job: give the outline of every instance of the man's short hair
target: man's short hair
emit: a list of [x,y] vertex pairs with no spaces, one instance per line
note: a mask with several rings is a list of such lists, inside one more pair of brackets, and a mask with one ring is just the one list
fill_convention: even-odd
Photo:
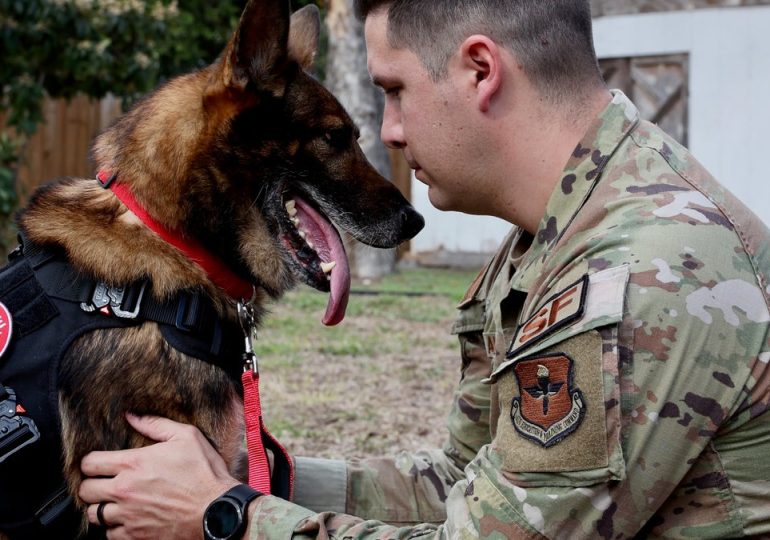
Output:
[[355,0],[357,13],[363,19],[382,8],[388,8],[388,37],[391,47],[406,48],[416,53],[433,79],[438,81],[446,75],[448,60],[465,38],[475,34],[484,34],[514,53],[533,84],[548,97],[558,101],[578,93],[587,85],[593,87],[601,83],[592,36],[592,23],[589,0]]

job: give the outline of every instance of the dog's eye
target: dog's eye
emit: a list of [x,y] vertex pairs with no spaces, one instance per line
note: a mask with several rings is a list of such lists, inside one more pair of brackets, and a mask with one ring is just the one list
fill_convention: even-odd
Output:
[[325,132],[323,136],[325,142],[334,148],[340,149],[346,147],[350,142],[350,134],[349,130],[343,129],[337,129],[331,130]]

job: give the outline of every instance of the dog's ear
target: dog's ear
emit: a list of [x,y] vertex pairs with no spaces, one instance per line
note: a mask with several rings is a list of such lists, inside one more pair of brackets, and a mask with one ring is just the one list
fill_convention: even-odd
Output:
[[224,54],[224,82],[226,87],[238,90],[244,90],[249,82],[252,81],[260,88],[279,92],[283,85],[282,77],[288,58],[288,45],[290,10],[288,0],[249,0],[243,12],[237,29]]
[[289,38],[288,43],[289,57],[297,62],[303,69],[308,70],[313,66],[314,59],[317,51],[320,31],[320,13],[318,9],[314,4],[310,4],[295,12],[291,17]]

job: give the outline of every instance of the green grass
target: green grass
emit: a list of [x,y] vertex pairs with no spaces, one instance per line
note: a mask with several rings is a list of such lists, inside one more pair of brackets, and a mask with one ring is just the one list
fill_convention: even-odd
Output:
[[476,272],[416,268],[404,269],[373,284],[354,283],[345,320],[336,327],[326,328],[320,323],[328,296],[303,286],[293,291],[273,307],[272,313],[265,318],[255,349],[260,358],[264,418],[271,431],[296,455],[339,458],[387,455],[398,450],[440,446],[445,438],[444,419],[459,373],[457,338],[449,333],[456,314],[455,308]]
[[[339,356],[373,357],[379,354],[404,353],[416,345],[434,346],[446,348],[444,344],[455,312],[455,306],[462,297],[475,272],[440,269],[416,268],[401,270],[373,284],[354,283],[345,319],[339,326],[327,328],[320,323],[327,301],[327,295],[303,286],[289,293],[271,309],[260,332],[256,349],[264,361],[288,365],[299,365],[307,354],[323,354]],[[426,337],[412,332],[414,325],[437,323],[446,322],[446,330],[443,335]]]

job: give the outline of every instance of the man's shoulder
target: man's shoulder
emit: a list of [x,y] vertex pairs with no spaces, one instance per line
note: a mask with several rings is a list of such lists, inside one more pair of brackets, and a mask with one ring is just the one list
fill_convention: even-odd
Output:
[[592,228],[597,238],[606,234],[636,241],[633,248],[662,256],[687,257],[687,253],[699,248],[702,254],[729,267],[735,259],[740,259],[739,266],[756,275],[760,282],[767,284],[770,272],[770,232],[765,224],[725,187],[719,183],[693,155],[659,128],[647,122],[641,122],[611,159],[601,180],[576,219],[572,233],[578,235]]

